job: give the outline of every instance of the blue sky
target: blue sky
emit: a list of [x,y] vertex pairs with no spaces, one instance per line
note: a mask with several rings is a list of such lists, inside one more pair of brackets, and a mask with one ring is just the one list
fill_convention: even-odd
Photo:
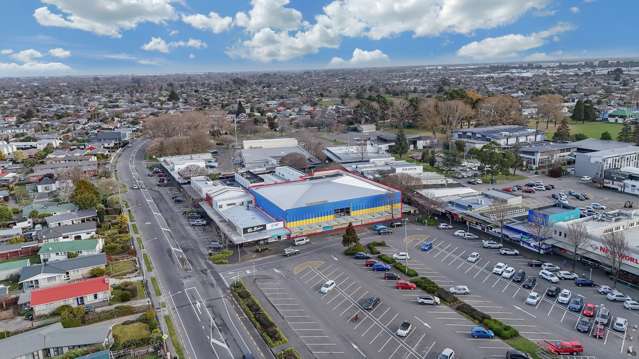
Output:
[[616,56],[636,56],[639,52],[634,29],[639,2],[632,0],[303,0],[235,0],[229,1],[189,0],[4,0],[0,35],[0,76],[58,75],[67,74],[167,73],[184,72],[324,68],[565,59]]

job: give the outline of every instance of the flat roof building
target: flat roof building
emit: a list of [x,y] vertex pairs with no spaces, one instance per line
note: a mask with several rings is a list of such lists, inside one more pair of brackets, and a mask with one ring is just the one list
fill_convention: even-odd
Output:
[[511,125],[494,126],[458,129],[453,131],[451,136],[453,140],[460,140],[466,142],[467,148],[480,147],[490,142],[495,143],[501,147],[508,148],[518,144],[530,144],[544,141],[544,131],[529,128],[525,126]]

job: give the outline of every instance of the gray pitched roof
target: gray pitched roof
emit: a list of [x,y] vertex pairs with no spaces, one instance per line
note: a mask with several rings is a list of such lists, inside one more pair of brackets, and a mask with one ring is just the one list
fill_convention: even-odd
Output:
[[83,233],[91,231],[95,231],[97,227],[96,222],[91,221],[87,222],[68,225],[61,226],[50,228],[46,228],[42,230],[38,233],[38,238],[43,240],[53,238],[57,238],[66,235],[70,235],[79,233]]
[[97,213],[95,209],[88,209],[86,210],[79,210],[79,211],[63,213],[46,217],[45,216],[45,220],[48,224],[60,222],[69,220],[80,219],[92,218],[97,216]]
[[43,273],[52,274],[63,274],[71,270],[92,267],[103,265],[106,265],[106,255],[102,252],[101,254],[86,256],[82,256],[67,260],[51,262],[44,264],[35,265],[27,267],[23,267],[20,274],[19,282],[25,281],[35,276]]

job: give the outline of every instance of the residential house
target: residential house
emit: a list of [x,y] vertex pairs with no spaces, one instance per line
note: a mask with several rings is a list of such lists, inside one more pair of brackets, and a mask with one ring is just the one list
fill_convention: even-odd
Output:
[[80,171],[83,175],[91,177],[97,175],[98,169],[97,161],[90,161],[86,160],[82,161],[67,163],[51,163],[33,166],[33,174],[30,175],[31,177],[49,175],[53,174],[57,177],[58,176],[68,173],[72,171]]
[[43,176],[36,184],[36,188],[38,193],[48,193],[53,192],[57,190],[57,185],[56,181],[52,178],[48,176]]
[[8,260],[14,258],[24,257],[34,255],[39,251],[39,243],[36,241],[26,242],[13,244],[5,243],[0,243],[0,260]]
[[46,223],[49,228],[76,224],[97,220],[97,213],[95,209],[88,209],[72,212],[68,212],[50,216],[44,218]]
[[71,203],[63,203],[59,204],[54,202],[33,202],[33,203],[23,207],[22,212],[22,217],[28,218],[33,211],[37,211],[39,213],[46,213],[52,215],[70,212],[79,210],[75,204]]
[[35,289],[29,292],[25,293],[26,303],[22,300],[22,304],[32,309],[35,317],[50,314],[62,305],[68,305],[72,307],[76,307],[82,305],[89,305],[98,306],[107,303],[110,298],[111,288],[107,277],[97,277],[45,288]]
[[20,273],[22,269],[30,266],[30,262],[29,259],[23,259],[19,260],[0,262],[0,280],[5,280],[12,276]]
[[15,226],[11,228],[1,229],[0,230],[0,242],[5,242],[22,235],[22,229],[19,227]]
[[102,239],[93,239],[89,240],[75,240],[43,244],[38,253],[42,263],[64,260],[80,256],[86,256],[99,254],[101,252],[103,245]]
[[52,358],[63,354],[72,349],[77,349],[89,346],[94,346],[101,345],[108,346],[113,342],[112,333],[112,323],[108,321],[80,327],[70,328],[63,328],[60,322],[14,335],[0,341],[0,352],[3,358],[10,359],[29,359]]
[[48,228],[43,229],[36,234],[36,238],[43,243],[62,242],[66,241],[83,240],[89,239],[95,237],[97,229],[97,225],[96,222],[90,221],[88,222],[83,222],[69,225],[65,225]]
[[44,288],[78,280],[89,278],[91,270],[95,268],[105,268],[107,263],[106,255],[102,253],[94,255],[78,257],[67,260],[52,262],[25,267],[19,271],[19,283],[22,287],[23,291],[28,291],[33,289]]

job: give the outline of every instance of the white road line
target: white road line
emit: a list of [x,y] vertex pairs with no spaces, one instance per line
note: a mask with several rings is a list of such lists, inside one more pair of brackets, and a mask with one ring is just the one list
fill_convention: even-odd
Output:
[[429,347],[425,353],[424,352],[423,358],[427,358],[432,349],[436,343],[435,340]]

